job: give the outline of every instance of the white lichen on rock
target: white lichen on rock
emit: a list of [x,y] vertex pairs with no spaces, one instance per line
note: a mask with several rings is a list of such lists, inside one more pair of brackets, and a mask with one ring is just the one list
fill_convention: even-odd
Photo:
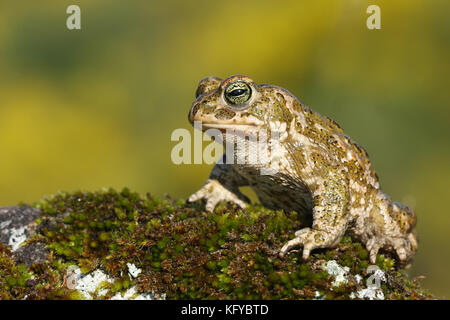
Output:
[[[369,288],[364,288],[366,289],[359,290],[356,294],[356,296],[360,299],[379,300],[384,300],[384,294],[382,290],[381,289]],[[352,293],[351,298],[353,294],[353,298],[354,297],[354,293]]]
[[135,278],[139,276],[139,275],[142,271],[142,270],[138,268],[133,264],[131,263],[127,263],[128,271],[131,276],[131,277]]
[[[87,274],[83,274],[81,270],[78,266],[72,266],[68,268],[66,284],[68,288],[76,290],[87,300],[93,299],[94,296],[101,298],[107,294],[108,290],[105,285],[114,283],[114,279],[99,268]],[[109,299],[114,300],[152,300],[156,299],[154,293],[138,293],[135,285],[122,293],[118,292]],[[128,264],[129,272],[137,276],[142,271],[133,264]],[[165,299],[164,294],[159,299]]]
[[325,295],[323,295],[318,291],[316,289],[315,294],[315,298],[314,296],[313,300],[325,300]]
[[11,228],[10,231],[10,236],[9,240],[8,245],[12,247],[12,249],[11,249],[13,252],[17,250],[22,243],[27,240],[26,229],[25,225],[24,227],[15,228]]
[[327,262],[327,264],[323,266],[323,269],[328,272],[328,274],[334,277],[334,280],[331,285],[337,287],[343,284],[346,284],[348,281],[347,277],[350,270],[348,267],[341,267],[335,260],[331,260]]
[[101,270],[98,269],[88,274],[83,274],[78,266],[70,269],[70,272],[67,278],[67,286],[72,289],[78,290],[86,299],[92,299],[92,295],[97,291],[97,296],[102,296],[106,294],[108,290],[104,289],[98,290],[99,287],[106,282],[111,284],[114,280],[106,274]]
[[354,298],[374,300],[384,300],[385,296],[381,288],[381,281],[386,282],[386,277],[384,272],[380,269],[376,269],[373,275],[370,276],[366,282],[367,287],[360,290],[355,293],[353,291],[350,295],[350,298],[354,299]]
[[11,220],[8,220],[0,223],[0,229],[5,229],[7,226],[11,224]]

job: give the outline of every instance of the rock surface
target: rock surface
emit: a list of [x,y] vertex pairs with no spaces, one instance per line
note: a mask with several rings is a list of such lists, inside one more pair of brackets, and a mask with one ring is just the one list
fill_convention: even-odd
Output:
[[278,249],[307,219],[300,214],[276,212],[257,206],[250,206],[245,212],[233,206],[220,205],[213,214],[206,214],[201,204],[187,204],[168,199],[160,200],[150,196],[143,197],[126,189],[119,192],[110,189],[92,193],[60,193],[30,206],[0,208],[0,299],[217,299],[430,299],[434,297],[422,290],[416,280],[409,280],[394,257],[379,255],[376,266],[369,265],[367,252],[362,245],[346,237],[336,249],[318,250],[304,263],[295,251],[282,260],[277,256]]
[[11,207],[0,208],[0,243],[10,246],[16,261],[31,266],[33,263],[38,264],[42,264],[46,259],[49,253],[49,251],[45,249],[45,245],[42,243],[32,243],[26,246],[21,246],[30,236],[36,234],[37,225],[36,221],[41,215],[40,210],[23,206],[17,206]]

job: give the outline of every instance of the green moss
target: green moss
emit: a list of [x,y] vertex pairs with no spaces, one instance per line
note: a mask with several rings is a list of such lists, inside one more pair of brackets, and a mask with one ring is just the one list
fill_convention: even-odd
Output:
[[[40,279],[36,282],[49,289],[38,291],[40,298],[80,298],[79,294],[64,287],[63,273],[67,264],[77,264],[85,274],[101,266],[115,281],[102,287],[108,289],[107,297],[136,285],[138,292],[153,292],[166,295],[170,299],[314,299],[317,291],[332,299],[346,298],[358,288],[351,280],[348,285],[331,290],[331,276],[319,267],[324,260],[336,260],[340,265],[350,267],[351,273],[366,276],[365,271],[369,264],[367,250],[347,236],[336,249],[314,251],[308,262],[303,262],[298,253],[293,253],[281,260],[277,254],[280,247],[294,236],[294,232],[309,223],[307,217],[301,214],[270,210],[256,205],[244,211],[222,204],[211,214],[205,213],[202,204],[187,204],[183,201],[161,200],[149,195],[142,197],[126,188],[119,192],[112,189],[98,192],[61,193],[44,199],[34,206],[42,211],[39,232],[31,241],[43,241],[51,252],[52,261],[48,263],[37,272],[22,266],[16,266],[10,256],[1,256],[0,265],[0,298],[23,298],[31,289],[28,285],[31,275]],[[394,279],[401,279],[394,285],[388,283],[384,293],[393,298],[410,298],[429,297],[421,291],[417,283],[407,280],[403,274],[395,274]],[[390,257],[380,255],[377,264],[382,270],[393,274],[398,272],[395,261]],[[133,263],[142,271],[136,279],[129,277],[127,263]],[[49,288],[49,276],[54,275],[54,280]]]
[[23,264],[18,264],[14,261],[12,253],[8,248],[0,244],[0,300],[21,299],[70,299],[75,297],[76,291],[62,286],[63,280],[64,269],[62,261],[56,262],[50,254],[48,261],[41,265],[35,265],[28,267]]

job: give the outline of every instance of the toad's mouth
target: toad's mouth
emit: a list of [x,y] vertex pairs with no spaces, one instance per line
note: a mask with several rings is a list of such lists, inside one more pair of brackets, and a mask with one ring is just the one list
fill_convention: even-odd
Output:
[[210,129],[217,129],[221,131],[222,132],[230,131],[231,132],[235,131],[236,132],[246,132],[255,131],[256,127],[254,125],[240,124],[226,124],[206,123],[202,123],[202,130],[204,131]]
[[213,138],[217,138],[215,133],[209,129],[214,129],[219,130],[222,135],[228,135],[233,136],[231,135],[239,136],[243,137],[244,136],[251,138],[251,137],[256,138],[258,135],[259,129],[260,128],[254,125],[242,124],[228,124],[206,123],[201,123],[201,130],[205,132]]

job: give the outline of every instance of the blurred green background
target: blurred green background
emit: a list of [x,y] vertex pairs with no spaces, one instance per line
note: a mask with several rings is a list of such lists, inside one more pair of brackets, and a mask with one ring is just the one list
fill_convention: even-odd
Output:
[[[226,77],[235,74],[247,74],[257,82],[275,84],[286,88],[315,110],[336,120],[351,137],[366,148],[380,177],[383,190],[395,199],[411,205],[417,213],[420,246],[410,274],[427,276],[422,283],[438,296],[450,298],[450,214],[447,205],[450,198],[450,134],[449,45],[450,25],[448,0],[418,1],[366,1],[362,0],[296,1],[74,1],[19,1],[1,0],[0,5],[0,206],[12,205],[22,201],[32,202],[60,190],[92,190],[104,187],[120,188],[127,186],[142,193],[148,192],[160,196],[168,192],[175,198],[185,198],[203,184],[211,169],[208,165],[173,165],[169,153],[176,143],[169,139],[175,128],[190,128],[187,117],[198,81],[205,76]],[[69,31],[66,27],[66,7],[77,3],[81,8],[82,30]],[[368,30],[366,9],[371,3],[381,6],[381,30]]]

